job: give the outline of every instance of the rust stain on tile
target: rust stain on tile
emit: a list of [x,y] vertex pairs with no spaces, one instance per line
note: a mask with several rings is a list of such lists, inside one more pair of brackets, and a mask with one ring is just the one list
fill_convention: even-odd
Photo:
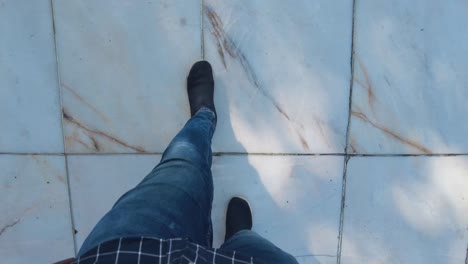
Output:
[[93,138],[95,137],[90,137],[91,140],[93,144],[93,146],[96,151],[100,151],[100,148],[97,141]]
[[326,144],[329,146],[331,146],[325,130],[324,127],[325,122],[318,117],[314,117],[315,128],[316,126],[319,130],[319,132],[323,139],[323,141],[326,141]]
[[300,132],[296,130],[298,136],[304,149],[308,151],[310,150],[309,144],[307,142],[303,136]]
[[358,55],[356,53],[356,57],[363,74],[365,81],[365,83],[357,79],[355,80],[359,85],[367,90],[367,95],[368,103],[374,115],[375,115],[375,106],[374,106],[376,99],[377,101],[374,91],[373,85],[368,73],[367,69]]
[[0,236],[4,234],[7,230],[13,227],[19,223],[20,223],[21,219],[18,219],[16,220],[11,223],[4,226],[0,229]]
[[357,153],[356,146],[355,148],[352,142],[349,146],[350,146],[352,153]]
[[[72,134],[70,135],[65,136],[65,140],[68,142],[76,142],[80,144],[86,148],[95,151],[97,151],[98,150],[94,147],[96,146],[91,146],[80,139],[79,135],[77,130],[74,130]],[[83,131],[87,134],[88,138],[92,138],[92,136],[89,132],[85,131]]]
[[288,121],[291,121],[291,119],[287,113],[274,101],[272,101],[273,104],[280,114],[284,116]]
[[225,33],[222,27],[222,23],[219,17],[212,9],[208,7],[204,7],[206,11],[206,14],[213,29],[211,32],[215,39],[217,44],[217,50],[222,62],[225,69],[227,68],[224,52],[222,44],[223,37]]
[[64,176],[54,167],[50,164],[48,160],[42,157],[35,155],[31,156],[33,160],[35,160],[44,172],[48,172],[43,175],[49,176],[50,174],[54,174],[55,176],[60,182],[65,184],[66,182]]
[[406,145],[414,148],[426,154],[432,154],[433,152],[429,149],[422,145],[421,144],[409,139],[403,137],[395,132],[384,126],[379,125],[369,119],[364,113],[355,111],[352,111],[351,114],[357,118],[369,124],[375,128],[378,129],[387,135],[402,143]]
[[227,68],[225,52],[230,57],[238,61],[247,77],[250,82],[259,90],[262,95],[268,99],[281,114],[289,121],[292,121],[288,114],[284,111],[278,102],[264,89],[260,85],[257,78],[255,73],[250,63],[247,59],[245,55],[237,46],[234,42],[224,30],[222,21],[216,12],[212,8],[208,6],[204,6],[205,13],[212,27],[212,33],[216,40],[218,53],[225,68]]
[[[88,149],[95,151],[98,151],[95,148],[90,146],[86,143],[80,139],[78,135],[73,135],[71,136],[66,136],[65,139],[67,142],[76,142]],[[92,137],[88,134],[90,133],[85,132],[87,133],[89,138]],[[72,143],[68,143],[70,144]]]
[[[254,71],[253,70],[250,63],[247,59],[245,55],[238,47],[235,43],[224,30],[222,21],[216,12],[212,8],[208,6],[204,6],[205,13],[213,29],[212,33],[215,38],[217,42],[217,48],[225,68],[227,68],[225,58],[226,57],[225,52],[233,59],[237,60],[240,64],[249,80],[255,87],[260,88],[260,86]],[[264,93],[266,91],[261,91]]]
[[[260,84],[254,70],[246,56],[238,46],[225,31],[222,20],[216,12],[210,7],[205,5],[204,7],[205,13],[212,28],[211,32],[215,39],[217,47],[217,51],[226,70],[227,68],[226,59],[228,56],[238,62],[242,68],[249,81],[275,108],[287,121],[291,122],[298,127],[304,128],[302,124],[297,124],[287,113],[269,92],[266,91]],[[302,145],[305,150],[310,150],[309,144],[307,142],[297,128],[296,132]]]
[[108,118],[103,114],[95,107],[81,96],[73,89],[69,86],[66,84],[62,83],[62,87],[63,87],[73,95],[81,102],[87,106],[102,119],[107,122],[108,120]]
[[97,150],[99,150],[99,145],[97,144],[97,140],[92,136],[95,135],[101,136],[107,139],[125,147],[132,149],[138,152],[145,153],[149,153],[145,149],[139,146],[137,146],[131,145],[111,135],[101,131],[89,128],[81,122],[69,114],[68,113],[65,108],[62,108],[63,117],[66,121],[76,125],[77,126],[85,131],[90,135],[90,139],[93,143],[93,147]]
[[350,149],[351,147],[351,151],[354,155],[354,153],[358,153],[357,152],[358,145],[355,139],[351,137],[350,140],[349,145],[348,145]]

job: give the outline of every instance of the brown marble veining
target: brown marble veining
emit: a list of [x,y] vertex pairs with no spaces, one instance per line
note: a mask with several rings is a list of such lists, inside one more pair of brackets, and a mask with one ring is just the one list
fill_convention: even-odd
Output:
[[117,144],[133,150],[140,153],[149,153],[143,147],[130,144],[114,136],[109,133],[105,132],[89,127],[74,117],[69,114],[67,110],[64,107],[62,110],[64,121],[73,124],[84,131],[85,131],[89,138],[92,142],[92,146],[90,146],[78,138],[78,135],[74,134],[71,136],[67,136],[65,140],[71,141],[75,141],[89,149],[99,152],[101,148],[98,141],[97,136],[103,137]]
[[223,65],[227,70],[226,55],[240,64],[246,76],[250,82],[275,108],[287,121],[293,123],[296,135],[299,139],[304,150],[310,150],[309,144],[303,135],[299,124],[294,120],[290,116],[281,105],[260,83],[254,70],[246,56],[238,46],[225,31],[223,23],[218,14],[209,6],[205,4],[204,10],[212,29],[211,32],[215,39],[218,53],[221,59]]

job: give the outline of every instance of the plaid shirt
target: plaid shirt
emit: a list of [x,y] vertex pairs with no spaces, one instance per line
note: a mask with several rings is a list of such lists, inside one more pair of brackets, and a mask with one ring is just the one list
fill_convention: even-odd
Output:
[[97,247],[89,251],[72,263],[77,264],[87,264],[100,263],[104,264],[133,263],[140,263],[144,264],[149,263],[170,264],[168,263],[188,264],[192,263],[205,264],[249,264],[254,263],[253,258],[240,255],[233,251],[228,251],[220,249],[216,249],[206,248],[196,244],[192,243],[187,239],[162,239],[142,237],[138,238],[122,238],[102,243]]

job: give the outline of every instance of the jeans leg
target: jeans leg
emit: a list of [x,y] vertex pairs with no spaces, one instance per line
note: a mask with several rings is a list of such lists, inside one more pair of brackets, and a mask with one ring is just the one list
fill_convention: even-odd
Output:
[[252,231],[248,230],[244,230],[239,232],[234,235],[220,247],[220,249],[236,251],[240,254],[247,256],[251,256],[259,261],[259,263],[271,263],[294,264],[298,264],[297,260],[289,254],[283,251],[267,240],[256,233]]
[[165,151],[159,164],[134,188],[122,196],[108,213],[101,219],[82,245],[78,257],[103,242],[122,237],[137,237],[142,236],[166,239],[173,238],[188,238],[198,244],[205,246],[211,246],[212,231],[211,222],[211,211],[213,195],[213,182],[211,172],[212,153],[211,148],[211,140],[215,129],[216,121],[215,114],[207,109],[202,109],[193,116],[171,142]]

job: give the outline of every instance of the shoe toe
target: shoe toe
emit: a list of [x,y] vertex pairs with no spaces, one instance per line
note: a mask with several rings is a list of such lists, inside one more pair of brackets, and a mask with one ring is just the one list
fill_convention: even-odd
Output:
[[209,62],[207,61],[197,61],[192,67],[189,73],[189,78],[194,78],[202,76],[211,76],[212,74],[212,68]]

